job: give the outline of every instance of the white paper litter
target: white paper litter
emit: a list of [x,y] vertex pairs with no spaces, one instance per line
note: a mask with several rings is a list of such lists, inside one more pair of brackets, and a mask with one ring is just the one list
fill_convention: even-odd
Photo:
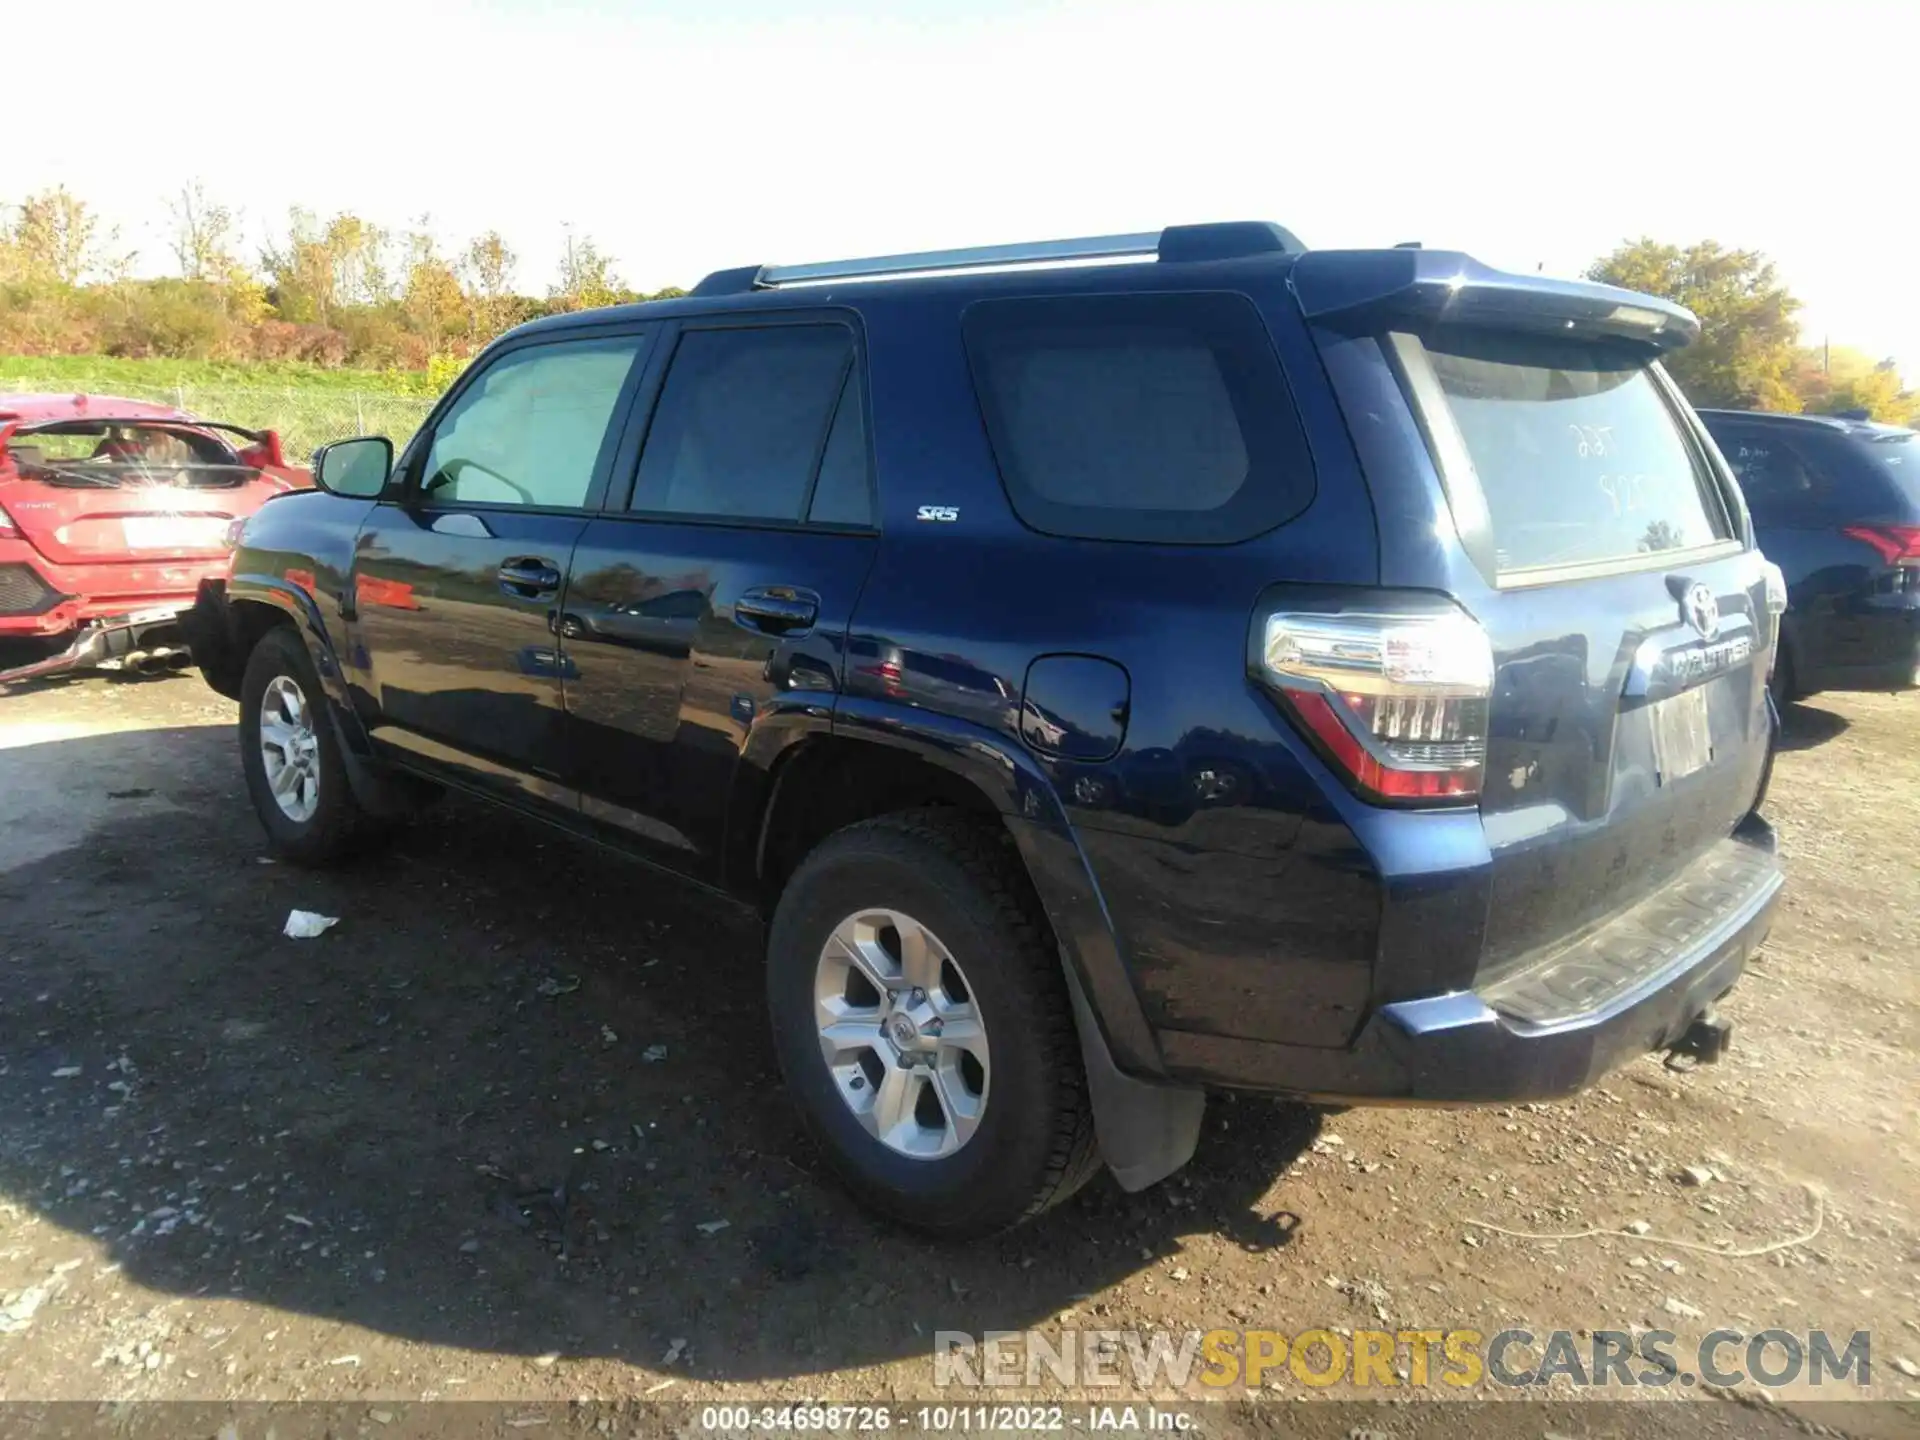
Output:
[[4,1308],[0,1308],[0,1334],[17,1333],[28,1328],[36,1312],[49,1296],[49,1289],[45,1286],[32,1286],[21,1291],[8,1302]]
[[296,909],[289,912],[283,933],[288,938],[301,939],[317,937],[338,923],[338,918],[326,916],[313,912]]

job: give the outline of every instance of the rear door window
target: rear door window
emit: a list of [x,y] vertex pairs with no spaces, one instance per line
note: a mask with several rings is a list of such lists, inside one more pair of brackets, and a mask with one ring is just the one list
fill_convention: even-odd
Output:
[[1710,426],[1716,442],[1739,484],[1757,524],[1783,524],[1811,513],[1830,486],[1828,481],[1798,453],[1785,437],[1750,426]]
[[867,527],[872,523],[872,514],[866,432],[859,374],[849,369],[822,458],[807,516],[815,524]]
[[[718,519],[800,522],[805,516],[854,359],[853,332],[835,323],[687,331],[676,346],[640,461],[632,510]],[[836,487],[835,519],[846,517],[852,455],[835,452],[829,481]],[[859,485],[865,486],[863,437],[859,448]],[[842,439],[849,451],[857,436]],[[856,407],[849,424],[860,424]]]
[[1314,494],[1313,472],[1303,433],[1262,319],[1247,297],[1225,292],[1010,299],[977,302],[964,312],[964,333],[978,398],[1003,480],[1015,511],[1029,527],[1051,534],[1095,539],[1232,544],[1270,529],[1304,510]]
[[1633,354],[1587,343],[1444,327],[1421,337],[1393,337],[1447,483],[1457,520],[1465,531],[1481,522],[1491,531],[1494,568],[1500,577],[1561,568],[1630,561],[1639,556],[1698,549],[1733,537],[1729,516],[1703,458],[1648,366]]

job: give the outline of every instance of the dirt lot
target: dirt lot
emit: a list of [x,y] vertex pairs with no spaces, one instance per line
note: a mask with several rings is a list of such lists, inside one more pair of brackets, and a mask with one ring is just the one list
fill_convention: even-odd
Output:
[[[429,1399],[929,1398],[934,1330],[1172,1327],[1598,1329],[1870,1329],[1878,1396],[1920,1399],[1920,708],[1914,697],[1824,697],[1794,710],[1770,805],[1791,860],[1791,888],[1768,952],[1731,999],[1737,1047],[1721,1066],[1679,1075],[1646,1058],[1573,1104],[1478,1112],[1318,1112],[1243,1099],[1214,1105],[1197,1161],[1175,1182],[1130,1198],[1103,1179],[1040,1225],[976,1248],[931,1248],[872,1224],[821,1177],[780,1090],[764,1031],[755,930],[608,856],[464,804],[449,805],[374,862],[326,877],[269,864],[242,790],[228,707],[189,676],[138,683],[96,679],[0,697],[0,1400],[321,1400],[397,1406]],[[1786,1433],[1812,1410],[1719,1401],[1689,1407],[1688,1432]],[[1511,1434],[1641,1433],[1645,1407],[1606,1430],[1529,1411]],[[1503,1237],[1473,1220],[1539,1233],[1646,1224],[1650,1234],[1552,1242]],[[1272,1406],[1227,1426],[1296,1434],[1309,1406]],[[319,941],[280,937],[293,907],[341,917]],[[1815,1238],[1748,1259],[1672,1247],[1662,1237],[1742,1250],[1806,1234]],[[1371,1424],[1375,1434],[1431,1434],[1396,1411]],[[1863,1434],[1898,1412],[1840,1420]],[[1309,1394],[1289,1377],[1271,1395]]]

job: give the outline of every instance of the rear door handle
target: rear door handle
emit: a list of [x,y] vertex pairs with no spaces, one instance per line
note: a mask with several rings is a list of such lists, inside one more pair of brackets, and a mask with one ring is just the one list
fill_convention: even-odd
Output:
[[769,635],[792,636],[810,629],[818,618],[819,597],[811,592],[793,587],[776,586],[751,588],[738,598],[734,606],[735,622],[746,628]]
[[561,571],[551,562],[537,557],[512,559],[502,564],[497,573],[498,583],[503,592],[516,598],[537,599],[557,593],[563,578]]

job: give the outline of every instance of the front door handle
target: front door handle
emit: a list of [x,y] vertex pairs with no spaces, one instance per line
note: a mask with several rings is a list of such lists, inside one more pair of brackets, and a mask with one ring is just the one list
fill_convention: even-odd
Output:
[[512,559],[503,563],[497,573],[498,583],[504,593],[519,599],[538,599],[558,593],[563,577],[559,569],[549,561],[537,557]]
[[743,593],[734,604],[734,619],[743,627],[768,635],[790,637],[810,629],[818,618],[819,597],[811,592],[793,587],[755,587]]

